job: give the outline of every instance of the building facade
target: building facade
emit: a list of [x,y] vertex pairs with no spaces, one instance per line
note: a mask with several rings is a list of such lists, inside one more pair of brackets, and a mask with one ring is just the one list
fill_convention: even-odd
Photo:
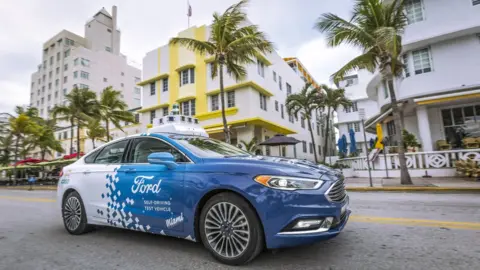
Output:
[[[137,108],[141,106],[141,88],[136,85],[141,79],[141,70],[130,63],[125,55],[120,54],[121,31],[117,28],[117,8],[113,6],[111,15],[103,8],[92,17],[85,25],[84,37],[75,34],[66,30],[62,31],[43,44],[42,55],[42,62],[38,66],[38,70],[31,75],[31,83],[30,106],[37,108],[41,117],[48,118],[50,111],[55,105],[66,104],[65,96],[74,88],[87,88],[97,93],[98,98],[105,87],[111,86],[122,93],[122,98],[130,108]],[[55,134],[61,141],[66,153],[77,152],[76,143],[70,150],[70,128],[69,123],[59,123],[60,128]],[[80,151],[89,151],[84,146],[83,139]],[[81,130],[82,136],[86,135],[85,130]],[[58,156],[63,153],[55,153],[54,156]],[[75,138],[76,131],[72,134]]]
[[[409,0],[406,9],[409,24],[403,36],[403,60],[405,64],[405,68],[403,77],[394,81],[396,96],[402,107],[404,128],[415,135],[421,145],[423,151],[437,150],[436,143],[446,139],[454,148],[459,147],[458,130],[468,120],[475,122],[480,121],[480,77],[477,72],[480,68],[480,2],[475,0],[456,1],[444,0]],[[388,89],[389,83],[382,80],[381,75],[377,73],[370,81],[367,86],[367,93],[369,98],[377,102],[377,113],[367,121],[367,128],[374,133],[376,123],[381,123],[385,134],[390,138],[391,144],[395,145],[394,135],[400,131],[395,130],[391,113],[390,100]]]
[[[306,121],[299,114],[298,118],[288,115],[285,105],[287,95],[298,92],[305,84],[304,79],[282,58],[275,52],[265,55],[259,55],[257,63],[247,66],[247,75],[245,80],[238,82],[228,75],[224,76],[226,111],[228,124],[232,132],[232,143],[238,145],[243,141],[248,142],[253,138],[261,142],[277,134],[291,135],[301,141],[296,147],[262,147],[262,153],[268,155],[294,157],[305,159],[314,160],[312,142]],[[143,60],[143,79],[138,85],[143,86],[143,108],[137,112],[141,113],[140,120],[142,124],[152,123],[153,119],[167,115],[173,104],[179,103],[182,115],[195,115],[211,137],[224,140],[220,106],[219,91],[219,79],[211,77],[211,63],[214,59],[209,56],[204,56],[180,46],[165,45],[147,53]],[[210,34],[210,29],[207,25],[199,27],[192,27],[180,33],[178,36],[207,40]],[[312,125],[318,152],[323,139],[321,135],[320,128],[314,119]],[[307,79],[314,83],[312,78],[309,74]]]

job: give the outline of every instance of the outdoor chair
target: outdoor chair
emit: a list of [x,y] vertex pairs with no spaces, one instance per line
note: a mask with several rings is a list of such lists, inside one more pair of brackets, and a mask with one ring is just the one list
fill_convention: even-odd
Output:
[[466,149],[474,149],[479,147],[479,144],[475,138],[464,138],[463,140],[463,144]]
[[455,161],[456,173],[459,175],[463,175],[461,176],[465,175],[466,167],[466,162],[462,160],[459,160]]
[[436,142],[437,148],[437,150],[450,150],[452,149],[452,145],[450,144],[445,140],[439,140]]

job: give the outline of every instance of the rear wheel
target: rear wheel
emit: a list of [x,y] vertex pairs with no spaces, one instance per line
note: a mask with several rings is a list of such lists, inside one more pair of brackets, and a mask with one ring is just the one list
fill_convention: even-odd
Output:
[[239,265],[247,263],[253,259],[263,250],[264,244],[264,239],[262,227],[254,210],[242,197],[232,193],[220,193],[209,199],[202,210],[200,220],[200,232],[202,241],[204,245],[216,259],[223,263],[231,265]]
[[62,204],[62,216],[64,224],[66,230],[71,234],[77,235],[85,233],[91,230],[91,225],[88,225],[87,222],[86,214],[83,202],[78,192],[74,191],[67,195]]

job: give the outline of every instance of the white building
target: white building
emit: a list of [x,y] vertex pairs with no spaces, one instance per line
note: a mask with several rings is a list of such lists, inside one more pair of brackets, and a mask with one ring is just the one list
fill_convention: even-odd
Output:
[[358,74],[347,76],[338,84],[339,88],[345,89],[346,93],[345,92],[346,97],[352,101],[352,106],[347,108],[340,106],[337,110],[337,121],[334,125],[338,128],[339,137],[346,136],[348,145],[348,149],[350,149],[351,138],[350,137],[350,129],[353,129],[355,133],[356,148],[359,155],[366,155],[366,146],[369,147],[370,139],[375,139],[376,135],[365,131],[367,143],[365,144],[364,136],[360,113],[363,109],[365,116],[364,121],[374,115],[378,112],[378,107],[376,102],[368,98],[366,92],[366,86],[373,76],[374,75],[366,71],[359,71]]
[[[415,135],[422,146],[423,151],[429,151],[436,150],[436,141],[441,140],[447,140],[454,148],[461,147],[455,134],[456,128],[460,126],[468,119],[480,116],[480,2],[476,0],[457,1],[443,0],[409,0],[407,4],[407,14],[409,22],[403,37],[403,44],[404,52],[403,59],[407,66],[403,78],[395,81],[395,90],[398,100],[402,105],[404,113],[404,128]],[[378,103],[377,110],[378,114],[368,120],[367,128],[374,132],[376,123],[381,123],[385,134],[392,138],[396,132],[391,114],[390,99],[386,83],[381,80],[381,76],[377,73],[367,85],[367,96]]]
[[[42,51],[42,63],[38,65],[38,70],[31,75],[31,87],[30,106],[38,108],[41,117],[48,118],[50,110],[57,104],[65,104],[65,95],[75,87],[82,88],[88,88],[97,93],[98,98],[103,89],[109,86],[122,92],[122,98],[130,108],[137,108],[141,106],[141,88],[135,85],[141,79],[141,70],[129,64],[126,56],[120,53],[121,32],[117,27],[117,8],[113,6],[111,15],[103,8],[92,17],[85,25],[85,32],[84,37],[75,34],[66,30],[62,31],[44,43]],[[70,146],[69,139],[72,135],[68,123],[59,123],[64,127],[56,132],[56,136],[61,140],[65,150],[69,154]],[[83,147],[83,138],[80,151],[89,151]],[[85,131],[82,131],[82,136],[85,137]],[[62,153],[56,153],[57,157]],[[76,148],[71,150],[75,152]]]
[[[254,137],[261,142],[279,133],[292,136],[301,141],[294,150],[292,146],[284,147],[281,154],[278,147],[262,147],[263,154],[278,156],[282,155],[313,160],[313,149],[307,123],[299,115],[297,119],[287,114],[285,103],[287,95],[299,91],[305,84],[304,78],[317,85],[302,65],[303,72],[309,76],[297,73],[281,56],[274,52],[264,56],[259,56],[256,64],[247,66],[247,77],[244,81],[238,82],[226,74],[224,80],[226,95],[226,110],[227,120],[232,132],[232,143],[238,144],[242,141],[248,142]],[[212,57],[200,55],[180,46],[164,45],[147,53],[143,60],[143,80],[139,84],[143,89],[143,107],[140,111],[142,124],[152,123],[154,118],[163,116],[168,113],[174,103],[179,103],[183,115],[195,115],[211,137],[224,140],[219,97],[219,79],[211,79],[211,65]],[[180,33],[179,36],[208,40],[211,29],[207,26],[200,27],[192,27]],[[323,144],[323,139],[320,134],[320,128],[314,120],[312,124],[314,132],[317,151],[321,149],[319,142]],[[297,60],[295,67],[302,64]]]

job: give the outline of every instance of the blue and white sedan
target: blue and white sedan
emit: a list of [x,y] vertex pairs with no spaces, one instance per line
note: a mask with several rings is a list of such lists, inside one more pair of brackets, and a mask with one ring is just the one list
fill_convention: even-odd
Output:
[[[203,243],[215,258],[226,264],[237,265],[249,262],[265,249],[274,249],[306,244],[335,237],[341,232],[347,222],[350,212],[342,175],[336,171],[309,162],[284,158],[253,156],[243,150],[226,143],[209,138],[195,123],[196,119],[181,117],[187,124],[175,123],[151,128],[148,133],[115,140],[96,149],[71,165],[64,168],[58,186],[58,198],[65,227],[68,232],[75,235],[87,232],[95,225],[110,226],[182,238]],[[181,116],[173,116],[172,123]]]

